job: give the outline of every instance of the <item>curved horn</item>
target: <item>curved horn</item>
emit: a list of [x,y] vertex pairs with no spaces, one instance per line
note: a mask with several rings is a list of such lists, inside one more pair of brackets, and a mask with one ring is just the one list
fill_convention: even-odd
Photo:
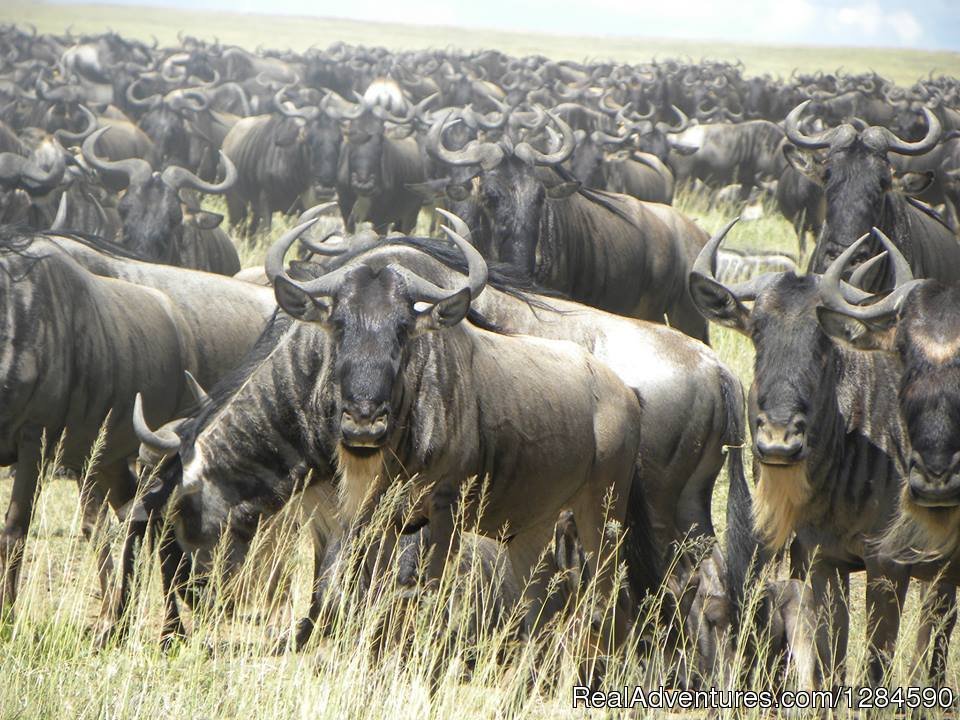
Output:
[[678,125],[672,126],[665,122],[659,122],[655,125],[661,132],[674,134],[682,132],[688,128],[690,124],[690,120],[680,108],[675,105],[670,106],[679,120]]
[[65,229],[67,212],[68,196],[67,192],[62,192],[56,215],[49,229],[57,231]]
[[456,244],[466,258],[468,267],[468,284],[471,294],[471,299],[475,299],[483,290],[486,284],[488,275],[488,267],[483,257],[470,242],[471,232],[465,222],[458,216],[444,209],[436,208],[437,212],[447,219],[453,227],[441,226],[448,238]]
[[933,149],[939,141],[942,131],[940,121],[928,107],[923,106],[922,111],[926,119],[928,126],[926,134],[921,140],[914,142],[909,142],[902,139],[885,127],[870,127],[863,131],[862,138],[864,143],[876,148],[902,155],[913,156],[926,153]]
[[154,452],[165,457],[172,455],[179,451],[181,444],[180,437],[171,431],[162,429],[156,432],[150,429],[144,416],[142,394],[137,392],[134,404],[133,413],[133,427],[140,442]]
[[319,115],[321,111],[320,107],[310,106],[305,106],[301,108],[295,108],[291,109],[287,108],[283,99],[285,94],[293,86],[285,85],[276,92],[273,98],[273,102],[276,109],[282,114],[288,117],[297,118],[301,118],[307,121],[311,121]]
[[365,109],[362,104],[349,102],[331,89],[321,101],[320,107],[331,119],[338,120],[353,120],[358,118],[364,113]]
[[81,104],[77,107],[87,120],[87,127],[79,133],[75,133],[62,129],[56,130],[53,135],[63,144],[67,146],[79,144],[83,142],[91,133],[97,129],[99,123],[97,118],[85,105]]
[[526,142],[518,143],[514,149],[514,155],[528,164],[547,165],[554,165],[564,162],[572,153],[575,147],[575,139],[571,128],[552,112],[547,111],[547,115],[560,131],[560,142],[558,148],[553,153],[542,153]]
[[163,100],[162,96],[157,93],[151,95],[145,98],[137,98],[135,94],[135,89],[143,78],[139,78],[127,86],[125,93],[126,98],[129,104],[136,107],[144,107],[149,109],[153,109],[161,104]]
[[223,180],[219,183],[207,183],[188,170],[179,166],[171,165],[164,170],[161,176],[164,182],[175,190],[179,190],[185,187],[194,189],[202,193],[211,194],[222,194],[233,186],[237,179],[238,175],[235,165],[221,149],[220,159],[225,171]]
[[269,247],[265,256],[264,267],[266,276],[272,285],[278,276],[283,275],[283,260],[290,247],[304,232],[318,222],[319,216],[291,228]]
[[753,300],[779,273],[764,273],[742,283],[734,285],[725,285],[716,278],[716,256],[719,248],[731,228],[741,219],[737,217],[730,221],[707,242],[699,253],[691,270],[691,274],[696,273],[724,287],[739,300],[744,301]]
[[178,112],[184,109],[200,112],[206,110],[209,106],[209,100],[204,94],[194,89],[177,89],[167,93],[162,100],[173,110]]
[[909,265],[904,257],[886,235],[874,227],[871,232],[876,235],[884,247],[888,257],[893,264],[895,281],[894,290],[878,302],[865,306],[850,304],[842,290],[841,277],[846,265],[861,246],[869,238],[871,233],[864,234],[835,259],[823,274],[820,285],[821,302],[827,308],[859,320],[869,321],[887,317],[897,312],[903,300],[921,280],[913,278]]
[[446,148],[443,142],[443,134],[454,111],[448,111],[445,116],[433,124],[427,136],[427,148],[429,153],[439,160],[451,165],[458,166],[473,165],[480,164],[485,170],[496,166],[503,158],[504,152],[497,144],[471,140],[462,149],[454,151]]
[[128,184],[138,184],[144,182],[152,174],[152,168],[145,160],[138,158],[128,158],[120,160],[112,161],[99,157],[95,150],[97,141],[109,130],[111,126],[106,126],[95,131],[84,140],[81,150],[84,158],[91,166],[100,171],[110,173],[120,173],[126,176]]
[[805,109],[812,100],[805,100],[790,111],[785,120],[785,129],[788,139],[799,148],[811,150],[826,148],[836,143],[840,145],[848,144],[856,135],[856,131],[852,125],[846,124],[819,132],[814,135],[808,135],[802,132],[799,127],[799,119]]

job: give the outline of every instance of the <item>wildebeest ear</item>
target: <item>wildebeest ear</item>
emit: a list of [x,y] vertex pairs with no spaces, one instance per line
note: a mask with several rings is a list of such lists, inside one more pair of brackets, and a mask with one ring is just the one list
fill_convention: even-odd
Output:
[[329,317],[330,309],[328,304],[321,299],[313,298],[292,282],[281,275],[275,279],[275,296],[279,306],[292,317],[305,322],[324,322]]
[[695,153],[700,149],[699,146],[683,144],[678,142],[670,142],[670,149],[681,155],[687,156]]
[[580,181],[566,181],[547,188],[546,191],[547,197],[551,199],[564,199],[570,197],[580,189],[581,185]]
[[811,153],[803,151],[791,144],[785,143],[782,147],[782,151],[784,156],[788,162],[793,168],[813,182],[821,186],[825,183],[824,171],[825,169],[824,164],[814,157]]
[[405,186],[408,190],[414,193],[427,202],[433,202],[443,193],[445,185],[450,180],[447,178],[442,178],[419,183],[406,183]]
[[894,181],[894,186],[906,195],[918,195],[928,189],[935,179],[935,175],[933,171],[926,171],[920,172],[911,171],[896,175]]
[[202,230],[212,230],[216,228],[220,225],[224,218],[222,214],[201,210],[192,212],[190,219],[191,223],[196,227]]
[[749,311],[734,295],[729,289],[720,283],[697,272],[690,274],[689,285],[689,290],[695,304],[702,315],[707,319],[744,334],[749,334]]
[[818,321],[826,334],[833,339],[854,349],[866,351],[883,351],[892,352],[895,347],[895,339],[897,316],[893,314],[869,323],[821,306],[817,308]]
[[416,320],[415,334],[423,333],[454,326],[463,320],[469,311],[471,299],[470,289],[466,287],[456,293],[437,302],[428,309],[418,313]]

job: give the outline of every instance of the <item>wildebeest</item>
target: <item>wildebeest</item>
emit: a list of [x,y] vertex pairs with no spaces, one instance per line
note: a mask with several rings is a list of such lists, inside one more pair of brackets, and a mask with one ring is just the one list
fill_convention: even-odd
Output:
[[[869,127],[859,131],[852,125],[846,124],[810,135],[803,133],[798,126],[800,117],[807,105],[805,101],[791,111],[785,122],[788,137],[793,144],[805,151],[827,150],[823,164],[805,163],[797,167],[824,187],[826,203],[826,221],[809,264],[811,272],[824,272],[831,262],[855,239],[877,227],[896,242],[917,276],[935,278],[950,282],[960,275],[960,246],[950,228],[929,209],[915,204],[901,193],[893,189],[892,174],[888,153],[913,155],[925,153],[936,144],[940,136],[940,126],[935,116],[926,109],[928,129],[924,138],[915,142],[905,142],[884,127]],[[885,262],[883,268],[875,270],[872,277],[866,278],[867,289],[878,290],[890,288],[890,264]],[[877,249],[868,243],[860,248],[865,258]]]
[[572,299],[605,310],[657,322],[667,319],[669,324],[698,339],[707,340],[707,328],[690,301],[683,277],[707,235],[670,206],[643,203],[627,196],[584,189],[559,166],[572,153],[574,141],[570,127],[554,116],[552,120],[561,133],[551,152],[545,154],[526,142],[514,144],[506,137],[497,143],[472,141],[458,151],[446,149],[441,141],[445,120],[439,120],[431,130],[428,148],[437,158],[455,166],[470,166],[478,174],[482,226],[474,231],[474,241],[485,257],[506,263],[541,286],[560,291]]
[[[551,530],[542,526],[544,514],[551,522],[562,496],[583,527],[583,540],[597,572],[605,521],[598,503],[611,488],[615,494],[612,515],[627,526],[625,554],[633,596],[639,600],[659,585],[659,567],[640,486],[633,482],[640,423],[638,399],[611,371],[573,344],[503,335],[462,324],[472,301],[485,287],[488,268],[479,253],[454,230],[443,228],[468,260],[468,277],[459,288],[443,289],[398,265],[375,270],[362,263],[347,265],[308,283],[292,280],[279,268],[271,269],[279,305],[295,318],[330,328],[328,376],[341,496],[341,512],[348,522],[366,522],[393,477],[416,477],[416,485],[430,490],[413,513],[430,521],[433,551],[429,564],[430,578],[440,578],[448,547],[457,547],[454,511],[463,483],[471,476],[491,479],[479,527],[492,536],[506,522],[512,529],[507,549],[518,572],[525,576],[533,571]],[[504,400],[511,394],[493,391],[509,362],[512,393],[524,388],[513,403]],[[560,397],[548,395],[553,375],[571,389]],[[523,426],[525,442],[517,446],[502,429]],[[535,605],[543,602],[544,587],[537,581],[527,589]],[[622,638],[630,618],[616,618],[613,637]],[[432,417],[437,411],[449,420],[444,433]],[[529,501],[536,494],[531,517],[518,503]],[[551,439],[565,437],[562,450]],[[278,243],[273,259],[287,249]],[[416,303],[427,303],[428,310],[416,310]],[[523,477],[522,489],[510,479]],[[609,575],[602,586],[611,590]]]
[[[316,183],[329,187],[335,183],[340,136],[338,130],[322,107],[308,106],[289,109],[283,99],[285,88],[280,88],[273,99],[279,114],[259,115],[240,119],[228,132],[223,141],[222,150],[238,168],[238,183],[227,193],[231,226],[239,226],[252,211],[248,228],[251,235],[262,227],[269,233],[274,212],[289,212]],[[307,200],[303,204],[307,206],[313,204]]]
[[414,138],[410,136],[398,137],[385,127],[384,120],[370,112],[364,112],[349,121],[349,127],[341,153],[337,184],[337,197],[346,226],[350,231],[360,222],[368,221],[382,231],[391,223],[401,232],[411,232],[415,226],[422,203],[421,195],[407,186],[424,182],[427,178],[424,159]]
[[[822,297],[821,278],[817,274],[769,273],[738,285],[726,286],[715,279],[715,254],[735,219],[718,232],[703,250],[690,277],[691,293],[704,315],[749,337],[755,348],[754,380],[748,398],[757,483],[754,508],[757,531],[770,548],[781,548],[795,532],[794,548],[808,562],[818,610],[832,613],[835,638],[826,624],[819,628],[819,645],[826,672],[840,683],[847,642],[848,608],[845,600],[850,572],[866,570],[871,681],[879,682],[896,639],[905,593],[911,575],[929,579],[936,569],[901,564],[877,545],[893,516],[907,472],[905,452],[908,443],[892,392],[899,382],[899,371],[892,359],[855,353],[833,343],[817,322],[817,306]],[[943,657],[933,661],[934,680],[942,683]],[[843,285],[853,303],[866,293]]]
[[[99,170],[126,174],[127,187],[117,206],[121,220],[122,235],[119,242],[144,259],[232,276],[240,270],[240,261],[232,241],[218,226],[222,218],[212,213],[203,216],[200,208],[180,201],[179,193],[182,189],[214,194],[223,193],[237,181],[237,171],[228,158],[222,154],[226,177],[219,183],[207,183],[186,169],[171,164],[161,173],[154,172],[147,162],[138,158],[112,161],[99,157],[96,151],[97,140],[110,129],[103,128],[90,135],[84,142],[82,150],[86,161]],[[188,215],[183,214],[186,204]]]
[[741,123],[727,124],[723,123],[696,125],[676,134],[670,134],[668,138],[673,150],[669,162],[678,181],[698,179],[711,186],[720,187],[733,183],[741,185],[741,199],[746,200],[752,188],[759,188],[761,179],[778,178],[786,162],[779,150],[785,134],[778,125],[765,120],[754,120]]
[[[308,323],[298,322],[290,329],[300,340],[295,343],[285,344],[263,355],[270,360],[260,364],[255,371],[261,380],[257,382],[244,382],[237,392],[251,397],[245,403],[247,407],[256,406],[268,417],[280,413],[281,417],[303,417],[304,430],[297,430],[299,422],[284,432],[286,439],[270,443],[276,450],[263,447],[254,439],[252,444],[261,450],[251,449],[254,453],[250,460],[242,464],[253,471],[243,492],[249,497],[252,487],[257,485],[255,468],[259,466],[275,473],[278,462],[269,458],[279,451],[280,466],[290,467],[291,461],[285,458],[284,447],[301,447],[296,456],[309,458],[319,452],[321,457],[312,461],[328,469],[336,462],[340,463],[341,484],[356,482],[365,484],[358,488],[341,487],[349,502],[341,512],[348,519],[361,507],[366,488],[374,478],[388,472],[388,467],[380,468],[380,463],[387,461],[376,448],[363,449],[372,443],[389,441],[399,443],[392,447],[407,469],[417,468],[427,472],[444,458],[441,466],[446,467],[454,480],[461,477],[461,471],[454,468],[465,463],[482,463],[475,467],[471,465],[463,468],[468,475],[494,473],[496,477],[508,478],[501,473],[511,472],[497,460],[508,448],[500,441],[486,446],[500,448],[494,456],[485,459],[465,444],[472,435],[460,435],[465,439],[451,444],[444,442],[439,445],[441,437],[434,435],[427,445],[407,445],[414,442],[414,437],[407,430],[410,426],[403,417],[392,417],[389,410],[386,418],[380,401],[391,407],[390,393],[373,403],[368,399],[356,397],[355,392],[343,391],[332,398],[323,399],[329,392],[327,384],[342,373],[348,381],[356,377],[357,372],[368,374],[372,369],[367,369],[371,363],[342,359],[337,363],[330,357],[337,335]],[[201,434],[191,447],[185,443],[179,462],[182,468],[183,486],[178,502],[182,505],[182,516],[197,518],[178,526],[178,536],[187,547],[215,542],[226,519],[225,513],[230,504],[225,505],[218,484],[216,466],[225,464],[225,469],[231,465],[230,457],[216,452],[203,452],[202,446],[213,447],[218,436],[225,440],[229,437],[235,438],[239,428],[223,428],[230,423],[231,412],[218,412],[216,426]],[[564,373],[579,372],[584,361],[613,394],[613,414],[625,423],[624,429],[613,434],[618,437],[611,455],[603,454],[596,457],[604,457],[627,474],[625,478],[616,481],[618,500],[617,513],[629,511],[625,516],[630,534],[634,535],[634,542],[646,543],[649,530],[644,528],[646,522],[641,517],[638,524],[633,520],[637,493],[643,490],[633,482],[637,448],[634,440],[624,440],[623,431],[632,432],[639,422],[639,412],[633,418],[635,395],[624,387],[608,370],[569,344],[556,344],[539,340],[523,340],[522,344],[529,343],[543,359],[536,362],[537,372],[543,377],[548,371],[556,348],[564,359]],[[532,556],[536,555],[546,542],[536,522],[531,526],[521,519],[513,517],[516,511],[515,502],[505,502],[501,494],[510,492],[509,482],[505,481],[500,490],[492,496],[488,512],[494,514],[493,519],[485,512],[487,532],[497,533],[489,529],[508,517],[512,518],[510,525],[518,533],[511,542],[512,548],[511,555],[521,572],[526,572],[535,561]],[[441,549],[449,545],[451,528],[446,519],[450,510],[448,503],[455,501],[456,491],[447,484],[452,481],[444,482],[444,487],[434,490],[428,507],[419,509],[417,514],[428,513],[435,545]],[[350,282],[353,275],[360,274],[366,283],[380,278],[392,284],[394,276],[416,278],[417,276],[395,265],[374,272],[362,263],[347,265],[323,277],[328,281],[346,278],[345,282]],[[631,583],[635,592],[642,596],[649,588],[650,583],[656,584],[655,571],[647,570],[655,560],[655,551],[651,547],[644,550],[645,556],[635,555],[629,559],[634,550],[628,550],[628,563],[634,567]],[[231,508],[238,520],[237,531],[231,521],[232,532],[251,533],[263,508],[256,503],[243,502],[241,507]],[[448,329],[419,336],[410,352],[397,357],[398,362],[403,358],[404,364],[421,362],[428,357],[412,351],[427,340],[441,339],[452,332],[457,333],[456,324]],[[302,393],[293,389],[291,383],[299,382],[296,378],[311,378],[315,388],[308,394],[321,393],[311,405],[297,409]],[[400,404],[399,412],[405,414],[416,408],[414,417],[426,417],[426,399],[420,396],[406,394],[407,399]],[[457,243],[473,252],[471,263],[470,282],[476,289],[483,278],[482,259],[465,243]],[[504,336],[466,326],[462,329],[467,333],[468,343],[474,343],[473,335],[477,333],[481,344],[490,341],[498,345]],[[584,531],[590,533],[585,541],[594,552],[597,548],[596,525],[585,525],[591,516],[580,514],[581,525],[591,529]],[[302,225],[278,243],[282,250],[271,254],[276,258],[275,263],[292,241],[292,235],[303,230]],[[540,443],[535,443],[514,457],[522,467],[527,467],[525,458],[535,452]],[[433,552],[431,566],[432,577],[442,568],[444,553]],[[591,460],[584,465],[581,460],[566,465],[577,473],[590,473],[590,465],[595,461]],[[483,344],[472,351],[473,363],[482,362],[488,351]],[[567,493],[558,493],[568,496],[568,505],[580,508],[585,487],[571,499]],[[558,478],[569,477],[570,470],[559,471],[555,468],[551,475],[551,486],[555,486]],[[514,342],[509,342],[510,347],[496,356],[503,360],[514,357],[513,350]],[[387,374],[366,375],[371,378],[381,378],[383,383],[392,380],[388,367],[382,367]],[[457,447],[457,452],[453,457],[437,454],[447,447]],[[474,392],[464,393],[455,390],[453,398],[475,398]],[[344,409],[339,412],[328,404],[338,401],[343,396]],[[552,413],[544,413],[536,423],[551,422]],[[406,385],[406,374],[414,371],[409,367],[396,381]],[[608,488],[602,480],[594,488],[602,493]],[[623,453],[628,451],[633,453],[628,462],[629,467],[621,467],[627,459]],[[465,368],[455,376],[469,381]],[[328,443],[333,437],[333,447],[322,448],[325,436]],[[444,371],[439,377],[450,378],[444,382],[454,381],[454,377]],[[283,301],[288,304],[300,295],[294,293]],[[360,297],[376,300],[376,294],[371,292]],[[385,389],[379,380],[374,385],[374,391]],[[365,464],[372,473],[372,478],[363,475]],[[465,300],[469,286],[460,291],[460,297]],[[268,273],[276,277],[279,272],[275,265]],[[393,291],[409,287],[398,282]],[[417,284],[418,291],[435,286]],[[479,429],[472,421],[466,421],[464,428],[470,426]],[[276,392],[277,383],[289,390]],[[593,445],[592,433],[583,439]],[[356,335],[344,333],[344,339],[354,339]],[[485,419],[491,417],[489,408],[483,411]],[[429,453],[430,460],[425,463],[422,453]],[[552,501],[546,500],[543,507],[549,510]],[[326,414],[321,418],[314,417],[319,410]],[[431,433],[436,433],[440,426],[432,425]],[[461,342],[458,335],[454,334],[451,341]],[[240,422],[243,418],[234,412],[233,417]],[[585,387],[591,387],[594,380],[586,381]],[[227,471],[236,478],[237,469]],[[570,422],[579,416],[573,414],[566,422]],[[453,357],[461,357],[460,350],[456,350]],[[530,477],[537,477],[540,473],[531,471]],[[475,406],[472,399],[464,408]],[[284,476],[290,473],[289,469],[280,471]],[[282,428],[284,423],[275,423],[274,427]],[[495,437],[487,433],[488,443]],[[533,432],[532,425],[526,424],[528,431]],[[347,342],[347,350],[352,350],[353,345]],[[450,357],[444,353],[434,357]],[[543,437],[538,430],[533,435]],[[578,358],[576,362],[570,363],[574,356]],[[380,333],[373,332],[373,340]],[[459,425],[449,427],[452,432]],[[343,446],[349,442],[352,449]],[[626,403],[617,409],[619,402]],[[386,339],[380,335],[378,342]],[[620,388],[630,395],[623,395]],[[601,407],[606,406],[607,401],[603,401]],[[347,472],[346,480],[341,476]],[[281,366],[268,367],[277,363]],[[339,387],[345,387],[342,380]],[[418,283],[427,281],[411,280]],[[174,475],[180,474],[175,468]],[[596,514],[598,505],[592,512]],[[311,281],[316,287],[317,281]],[[290,306],[296,311],[297,306]],[[527,486],[528,493],[532,486]],[[364,356],[373,359],[369,354]],[[278,294],[286,291],[278,290]]]
[[[4,229],[2,257],[8,313],[5,332],[9,339],[3,361],[5,378],[0,462],[17,468],[0,546],[3,569],[2,605],[14,604],[18,574],[35,498],[40,463],[54,459],[57,441],[64,434],[60,467],[80,472],[103,421],[108,420],[106,441],[81,495],[85,503],[85,519],[98,515],[97,499],[106,499],[115,510],[131,500],[137,484],[126,465],[138,445],[129,417],[136,392],[150,396],[154,421],[181,415],[191,403],[182,372],[187,369],[210,384],[237,363],[254,339],[272,305],[264,298],[262,290],[239,282],[178,269],[178,284],[167,293],[135,282],[150,275],[123,260],[100,253],[94,246],[55,236],[22,235],[12,229]],[[106,631],[119,616],[124,603],[110,607],[106,557],[100,558],[102,598],[101,624]],[[146,528],[134,522],[129,528],[123,562],[122,601],[126,600],[132,563],[132,543]],[[98,265],[103,272],[90,271],[70,250]],[[220,288],[227,307],[218,308],[210,302]],[[85,523],[84,532],[89,535],[96,523]],[[162,287],[164,271],[153,282]],[[208,292],[195,294],[200,286]]]
[[[660,549],[694,535],[713,535],[710,505],[713,485],[723,461],[723,446],[730,446],[730,457],[739,456],[742,433],[742,396],[738,381],[708,348],[670,328],[619,317],[566,301],[513,291],[500,289],[500,269],[494,267],[494,282],[471,304],[474,312],[506,331],[575,342],[609,365],[623,381],[644,397],[644,427],[638,459],[652,511],[653,532]],[[287,476],[293,471],[294,459],[302,457],[313,472],[314,483],[332,476],[332,443],[326,430],[320,427],[311,434],[297,424],[287,432],[278,417],[276,378],[290,378],[311,357],[296,350],[300,343],[312,348],[316,341],[301,339],[310,327],[300,324],[285,335],[278,331],[269,348],[269,364],[248,363],[249,372],[233,384],[244,389],[226,400],[227,391],[215,388],[211,395],[222,399],[188,426],[183,436],[183,448],[200,441],[205,448],[202,480],[217,497],[245,499],[205,504],[202,520],[190,524],[203,529],[203,544],[214,545],[223,529],[230,528],[230,545],[241,558],[259,518],[274,511],[276,502],[288,502],[287,489],[297,484]],[[379,243],[375,242],[351,247],[351,254],[336,263],[358,261],[375,268],[399,264],[438,285],[452,285],[466,268],[454,254],[440,254],[438,241],[389,238]],[[332,536],[328,523],[313,531],[320,564]],[[275,457],[261,447],[263,438],[269,436],[268,447],[294,447],[298,450]],[[308,637],[314,621],[303,621],[298,646]],[[226,510],[234,507],[239,521],[227,523]],[[310,612],[319,612],[322,603],[318,592]],[[179,463],[171,473],[179,477]]]
[[949,558],[957,551],[960,532],[959,506],[960,436],[956,380],[960,330],[956,311],[960,302],[960,288],[934,280],[914,280],[907,262],[888,238],[878,232],[884,249],[903,270],[893,291],[884,297],[872,297],[869,302],[853,305],[839,293],[839,276],[850,257],[866,239],[862,238],[836,260],[837,270],[825,276],[822,306],[817,310],[821,325],[830,336],[856,350],[890,354],[899,362],[901,373],[898,389],[899,412],[909,439],[909,469],[900,500],[901,510],[907,515],[893,529],[890,540],[902,548],[933,552]]

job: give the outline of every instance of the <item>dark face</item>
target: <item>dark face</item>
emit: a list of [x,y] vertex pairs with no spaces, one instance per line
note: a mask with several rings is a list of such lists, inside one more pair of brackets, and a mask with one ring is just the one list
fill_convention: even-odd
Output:
[[899,396],[901,415],[907,429],[911,446],[909,488],[911,501],[919,505],[931,507],[960,505],[960,313],[960,289],[935,283],[928,283],[914,291],[905,302],[896,334],[896,351],[901,361],[903,371]]
[[756,403],[750,407],[750,420],[753,431],[755,456],[763,463],[782,465],[797,463],[805,459],[815,439],[809,429],[816,426],[817,397],[823,395],[822,388],[831,356],[831,342],[819,326],[815,312],[819,284],[817,276],[798,277],[792,273],[785,273],[758,297],[750,314],[748,330],[756,351],[754,384],[751,391]]
[[163,182],[159,174],[155,173],[142,185],[130,185],[117,205],[123,228],[123,244],[132,250],[148,259],[175,265],[179,260],[179,243],[182,232],[182,209],[175,192]]
[[339,396],[335,416],[339,421],[341,443],[348,449],[361,455],[383,446],[387,442],[399,400],[398,393],[401,384],[397,382],[405,356],[406,348],[416,329],[416,316],[405,283],[399,275],[387,268],[378,272],[361,265],[346,277],[330,310],[328,321],[337,348],[334,369],[334,381]]
[[381,132],[369,132],[365,131],[353,134],[349,137],[346,151],[348,153],[349,183],[353,190],[360,195],[368,196],[377,194],[382,187],[381,166],[383,147],[383,136]]
[[[886,195],[892,187],[892,173],[886,154],[870,149],[857,140],[848,147],[830,150],[824,171],[825,193],[827,207],[825,228],[811,259],[811,271],[822,272],[844,249],[874,226],[881,227]],[[876,252],[876,248],[866,243],[862,249],[862,257],[855,258],[854,262],[870,257]]]
[[324,118],[318,123],[312,124],[307,136],[311,154],[314,179],[323,187],[332,187],[336,185],[341,142],[341,133],[337,124]]
[[658,129],[654,128],[649,131],[638,136],[637,145],[638,150],[654,155],[659,158],[662,162],[667,163],[670,151],[670,146],[666,134]]
[[578,143],[571,160],[571,170],[574,176],[582,182],[585,186],[593,188],[603,187],[603,175],[602,171],[604,158],[603,148],[594,143],[590,137],[586,136]]
[[545,191],[534,170],[513,156],[506,158],[492,170],[484,172],[480,183],[479,202],[490,228],[490,243],[495,259],[508,264],[520,272],[532,277],[535,270],[539,224],[545,198]]
[[151,164],[155,167],[161,167],[172,164],[189,167],[189,139],[184,121],[179,114],[167,108],[160,109],[148,112],[140,121],[141,128],[150,137],[154,144],[154,156],[151,160]]

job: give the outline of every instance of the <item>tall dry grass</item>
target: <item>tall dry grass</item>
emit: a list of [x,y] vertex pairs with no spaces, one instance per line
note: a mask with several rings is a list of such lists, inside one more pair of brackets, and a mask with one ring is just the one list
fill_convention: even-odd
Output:
[[[339,608],[328,634],[315,636],[303,652],[276,652],[306,612],[311,584],[312,556],[306,531],[291,511],[267,540],[258,541],[238,579],[223,577],[224,552],[215,553],[206,602],[188,614],[189,637],[163,653],[158,640],[162,614],[158,565],[151,553],[141,553],[127,639],[97,652],[91,628],[99,609],[96,550],[82,540],[76,484],[56,478],[56,452],[43,469],[42,492],[31,529],[16,614],[0,624],[0,718],[143,718],[398,718],[581,718],[587,711],[572,708],[572,690],[583,667],[591,615],[611,612],[609,601],[588,587],[580,607],[531,643],[518,642],[511,629],[523,607],[509,606],[498,616],[475,561],[453,558],[437,588],[412,590],[387,581],[368,594],[348,572],[333,583]],[[697,662],[686,637],[676,653],[663,628],[649,627],[606,662],[608,687],[669,684],[676,667]],[[735,247],[797,250],[791,226],[770,211],[760,219],[739,224],[729,239]],[[912,644],[920,623],[919,588],[911,593],[888,682],[892,687],[916,684]],[[732,641],[730,652],[718,656],[706,682],[721,688],[746,673],[755,688],[769,683],[766,658],[750,658]],[[848,684],[864,682],[866,661],[862,578],[855,577],[849,600],[852,616]],[[747,386],[751,382],[753,357],[749,342],[732,332],[712,327],[713,346]],[[709,231],[718,229],[738,208],[712,208],[699,196],[682,192],[676,204]],[[113,518],[95,538],[117,558],[124,528]],[[260,261],[266,245],[290,224],[280,219],[272,233],[244,246],[248,262]],[[722,537],[727,485],[725,474],[716,485],[714,514]],[[665,600],[663,594],[644,607],[645,616],[656,616]],[[948,684],[958,688],[958,664],[949,665]],[[10,481],[0,481],[0,504],[8,501]],[[589,717],[621,717],[621,712],[593,710]],[[367,532],[383,531],[383,512]],[[279,591],[273,593],[261,577],[272,576]],[[636,717],[662,717],[662,712],[651,710]],[[385,622],[392,642],[381,641]]]

